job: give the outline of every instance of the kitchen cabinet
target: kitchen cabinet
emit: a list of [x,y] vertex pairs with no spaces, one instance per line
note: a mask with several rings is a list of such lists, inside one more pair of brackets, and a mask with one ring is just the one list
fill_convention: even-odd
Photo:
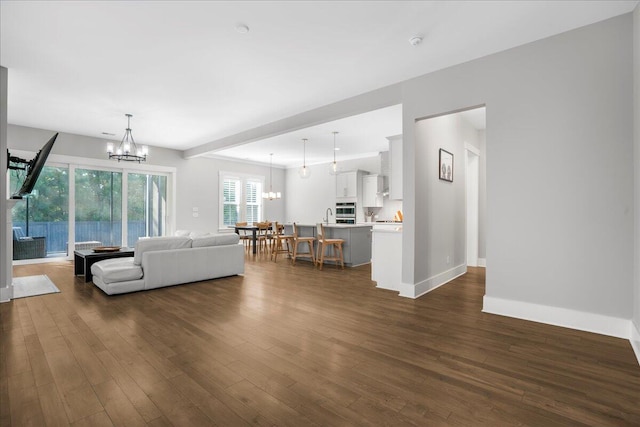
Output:
[[356,198],[358,194],[358,171],[352,171],[348,172],[344,172],[340,173],[336,176],[336,196],[338,199],[351,198]]
[[365,175],[363,178],[363,207],[383,207],[383,177],[379,175]]
[[402,280],[402,226],[386,227],[379,227],[377,224],[372,231],[372,264],[371,268],[372,280],[376,282],[378,288],[400,291]]
[[351,267],[369,263],[371,262],[371,226],[352,226],[330,225],[324,227],[328,238],[344,239],[343,249],[344,265]]
[[397,135],[392,137],[388,137],[389,143],[389,167],[390,171],[389,176],[389,199],[394,200],[403,200],[403,175],[402,177],[403,154],[402,135]]

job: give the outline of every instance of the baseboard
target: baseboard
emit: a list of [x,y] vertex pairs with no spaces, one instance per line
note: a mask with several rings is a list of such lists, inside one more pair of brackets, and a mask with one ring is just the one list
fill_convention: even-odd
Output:
[[639,364],[640,364],[640,327],[637,326],[632,320],[631,325],[631,333],[630,342],[634,351]]
[[626,339],[631,339],[631,320],[568,309],[492,297],[485,295],[483,301],[483,312],[558,326]]
[[486,258],[478,258],[477,263],[478,263],[478,267],[486,267]]
[[399,296],[411,298],[415,299],[441,286],[466,273],[467,269],[466,263],[460,265],[420,282],[414,285],[410,285],[402,283],[399,289]]
[[0,288],[0,303],[3,303],[11,301],[13,297],[13,287],[12,285],[8,287],[4,287]]

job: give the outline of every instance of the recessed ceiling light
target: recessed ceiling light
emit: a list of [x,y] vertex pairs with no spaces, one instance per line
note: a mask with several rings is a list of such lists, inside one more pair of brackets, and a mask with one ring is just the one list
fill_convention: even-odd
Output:
[[236,25],[236,31],[241,34],[245,34],[249,32],[249,27],[245,24],[240,23]]
[[334,148],[334,151],[340,151],[340,149],[341,148],[338,147]]
[[420,36],[415,36],[409,39],[409,43],[413,46],[417,46],[418,45],[422,42],[423,38]]

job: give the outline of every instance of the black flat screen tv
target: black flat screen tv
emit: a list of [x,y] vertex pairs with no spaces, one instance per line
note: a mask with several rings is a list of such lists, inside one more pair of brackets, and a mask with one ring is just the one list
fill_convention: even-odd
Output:
[[39,176],[44,166],[48,156],[58,136],[57,132],[42,148],[36,155],[26,166],[26,175],[23,183],[20,189],[16,193],[12,195],[12,199],[21,199],[32,192],[35,186]]

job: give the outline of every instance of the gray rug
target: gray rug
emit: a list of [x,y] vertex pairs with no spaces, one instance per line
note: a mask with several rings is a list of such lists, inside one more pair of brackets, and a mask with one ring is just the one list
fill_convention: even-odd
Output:
[[17,277],[13,278],[13,299],[52,293],[59,293],[60,291],[50,279],[45,275],[37,275],[33,276]]

